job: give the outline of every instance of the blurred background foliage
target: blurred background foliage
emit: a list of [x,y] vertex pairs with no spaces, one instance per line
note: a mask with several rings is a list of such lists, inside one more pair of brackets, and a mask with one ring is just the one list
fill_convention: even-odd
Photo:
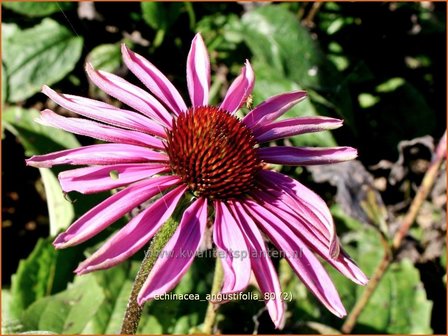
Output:
[[[359,151],[359,161],[333,168],[309,169],[278,167],[318,191],[331,207],[342,242],[367,275],[371,275],[383,252],[380,235],[388,237],[406,212],[431,158],[434,145],[446,127],[446,3],[417,2],[359,3],[230,3],[169,3],[124,3],[2,2],[2,276],[2,325],[4,334],[35,330],[41,333],[117,333],[141,254],[117,268],[75,278],[72,271],[79,262],[124,222],[119,222],[104,233],[78,247],[55,251],[51,239],[87,209],[108,195],[63,195],[56,179],[59,170],[25,168],[24,157],[93,143],[89,140],[34,123],[39,110],[49,108],[67,116],[69,112],[58,107],[39,92],[44,83],[59,91],[118,103],[91,85],[84,73],[84,64],[89,61],[97,68],[112,72],[136,82],[121,61],[120,44],[124,43],[149,59],[165,73],[186,98],[185,61],[194,32],[201,32],[211,55],[212,71],[212,102],[218,103],[245,60],[250,59],[257,75],[253,96],[254,106],[273,94],[305,88],[310,98],[289,111],[287,116],[324,115],[345,119],[345,127],[336,131],[298,136],[289,140],[295,145],[325,146],[338,144],[355,146]],[[446,180],[442,175],[424,206],[396,262],[389,270],[361,316],[354,333],[446,333],[446,327]],[[337,333],[343,321],[333,316],[314,299],[283,260],[276,260],[283,290],[292,293],[284,333]],[[186,333],[200,331],[207,301],[155,301],[146,306],[139,333]],[[216,330],[225,333],[273,333],[274,329],[262,302],[239,301],[226,304],[220,308]],[[191,269],[176,289],[176,293],[199,293],[203,299],[211,288],[213,259],[198,257]],[[363,290],[329,269],[348,312]]]

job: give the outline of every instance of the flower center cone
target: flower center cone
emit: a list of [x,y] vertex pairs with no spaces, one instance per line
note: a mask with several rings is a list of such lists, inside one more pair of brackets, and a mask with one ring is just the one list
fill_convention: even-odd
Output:
[[171,168],[174,174],[178,175],[187,184],[194,195],[215,199],[223,200],[237,198],[249,192],[254,188],[256,172],[261,168],[261,162],[256,153],[257,144],[251,131],[236,117],[224,110],[210,106],[202,106],[189,109],[186,113],[181,114],[173,124],[172,130],[168,132],[167,152],[170,159]]

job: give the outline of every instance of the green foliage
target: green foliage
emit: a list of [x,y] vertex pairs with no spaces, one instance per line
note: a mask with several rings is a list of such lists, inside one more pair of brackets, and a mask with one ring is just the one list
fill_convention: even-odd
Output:
[[[271,96],[291,90],[306,90],[309,97],[286,113],[283,118],[324,115],[344,119],[346,126],[340,131],[305,134],[288,139],[296,146],[318,146],[353,145],[359,149],[361,159],[366,167],[383,159],[390,160],[399,141],[429,134],[437,138],[446,126],[444,104],[445,60],[433,45],[440,35],[445,42],[446,20],[446,4],[392,3],[385,4],[323,3],[309,21],[309,16],[313,3],[260,4],[256,3],[181,3],[147,2],[139,4],[94,4],[98,15],[90,21],[77,17],[74,3],[40,2],[3,2],[2,46],[2,128],[13,134],[24,147],[26,157],[81,146],[75,136],[34,122],[39,115],[36,109],[53,108],[44,95],[35,95],[43,84],[59,86],[55,90],[84,96],[88,90],[91,98],[98,99],[84,75],[82,57],[96,68],[125,75],[120,52],[120,42],[130,43],[163,70],[168,69],[170,78],[186,99],[184,60],[195,32],[201,32],[209,51],[212,65],[211,104],[222,100],[227,84],[238,75],[244,60],[249,59],[255,70],[254,106]],[[98,246],[114,230],[114,226],[84,244],[65,250],[55,250],[49,237],[39,239],[31,253],[20,262],[10,287],[2,290],[2,333],[49,334],[57,333],[110,334],[118,333],[141,256],[108,270],[73,279],[73,270],[89,246]],[[428,299],[418,270],[408,259],[392,264],[360,317],[354,332],[363,334],[394,333],[398,334],[431,333],[432,302]],[[180,294],[199,294],[200,300],[156,300],[146,304],[138,332],[143,334],[198,333],[208,304],[204,299],[211,286],[213,263],[209,258],[197,258],[173,293]],[[288,305],[285,333],[338,333],[343,321],[333,316],[313,297],[284,260],[276,264],[283,290],[292,294],[293,300]],[[365,273],[370,276],[383,255],[378,232],[348,217],[337,206],[332,209],[343,245]],[[65,199],[56,177],[58,170],[40,169],[49,211],[49,235],[54,236],[103,197],[70,195],[77,200],[74,204]],[[274,329],[262,302],[231,302],[220,306],[217,325],[223,333],[273,333]],[[349,312],[364,290],[328,267],[346,308]],[[331,201],[334,193],[321,184],[322,195]],[[446,269],[446,252],[435,264]],[[32,189],[35,181],[27,181]]]
[[33,303],[24,313],[22,319],[25,330],[46,330],[60,334],[80,334],[90,319],[94,316],[104,300],[104,294],[92,275],[83,277],[77,277],[74,283],[66,290],[53,296],[40,299]]
[[114,72],[121,64],[121,53],[119,44],[103,44],[98,46],[91,50],[87,57],[87,61],[91,63],[95,69],[110,72]]
[[251,50],[255,59],[261,61],[265,68],[270,68],[275,72],[299,84],[301,88],[318,93],[323,103],[335,110],[338,115],[346,120],[348,124],[353,126],[353,117],[351,103],[346,81],[343,80],[333,64],[327,60],[319,45],[312,38],[307,29],[300,25],[295,16],[282,6],[264,6],[245,14],[242,18],[244,39]]
[[[419,333],[428,334],[432,333],[430,323],[432,304],[427,298],[418,270],[408,259],[393,264],[386,273],[374,294],[361,314],[354,332],[359,334],[374,333],[411,334]],[[292,293],[293,299],[289,307],[293,314],[291,319],[296,320],[298,325],[304,325],[300,332],[309,332],[309,328],[314,329],[307,321],[318,321],[321,325],[316,327],[321,328],[327,326],[335,326],[339,328],[343,321],[337,319],[324,308],[320,304],[296,277],[285,261],[280,267],[281,280],[283,284],[283,290]],[[383,249],[381,245],[378,232],[374,228],[362,226],[359,222],[343,214],[338,206],[331,210],[337,221],[352,230],[344,244],[347,251],[367,276],[371,276],[382,257]],[[364,288],[353,283],[330,267],[327,268],[346,308],[349,312],[363,292]]]
[[74,257],[78,252],[76,250],[55,250],[51,243],[51,239],[40,239],[32,252],[27,259],[21,261],[16,274],[12,277],[11,290],[11,295],[14,299],[9,302],[9,314],[12,319],[19,319],[24,310],[37,300],[63,289],[68,282],[73,278]]
[[2,23],[2,31],[3,61],[6,69],[6,76],[8,84],[8,93],[7,100],[10,102],[18,102],[30,97],[40,90],[43,84],[50,85],[56,83],[67,75],[74,67],[80,58],[83,44],[83,38],[78,36],[74,38],[70,30],[50,19],[46,18],[39,24],[31,28],[22,30],[14,24],[10,24]]
[[167,4],[158,2],[143,2],[141,5],[144,20],[149,26],[155,30],[162,30],[166,31],[176,20],[182,11],[183,5],[182,3],[171,3]]
[[2,6],[15,12],[29,17],[43,17],[48,16],[54,13],[71,9],[74,7],[74,4],[69,2],[3,2]]

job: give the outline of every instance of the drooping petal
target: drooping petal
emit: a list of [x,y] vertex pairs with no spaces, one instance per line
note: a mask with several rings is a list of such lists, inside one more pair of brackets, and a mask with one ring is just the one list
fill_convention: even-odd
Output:
[[58,176],[59,181],[64,192],[76,191],[85,194],[95,193],[113,189],[119,187],[144,179],[149,178],[156,174],[168,171],[169,167],[163,164],[150,164],[146,163],[140,164],[122,164],[103,166],[97,166],[74,169],[62,172]]
[[308,289],[333,313],[339,317],[345,316],[346,312],[340,299],[337,291],[331,279],[319,261],[301,240],[278,218],[272,213],[260,206],[255,202],[248,200],[244,203],[250,213],[270,239],[279,249],[285,253],[286,259]]
[[166,138],[166,132],[163,127],[154,121],[138,113],[127,110],[121,109],[103,102],[78,96],[57,93],[47,86],[43,86],[42,92],[55,102],[66,109],[86,117],[112,125],[128,129],[136,130]]
[[229,205],[245,237],[246,243],[249,249],[251,260],[252,269],[263,296],[267,294],[270,299],[265,300],[266,305],[271,318],[276,328],[283,328],[285,317],[285,304],[282,299],[282,295],[277,273],[270,259],[267,248],[258,228],[249,215],[239,203],[236,202]]
[[221,259],[224,273],[224,279],[221,293],[232,293],[244,291],[248,284],[250,279],[251,270],[251,266],[248,249],[243,235],[233,216],[227,208],[224,202],[215,201],[215,220],[213,232],[213,239],[218,251],[218,255]]
[[280,219],[288,228],[314,252],[316,253],[342,274],[354,282],[360,285],[365,285],[368,280],[364,273],[359,268],[353,260],[338,246],[337,251],[337,255],[332,255],[330,249],[330,243],[329,238],[321,234],[318,230],[314,230],[308,225],[306,220],[303,220],[295,216],[290,211],[287,205],[280,202],[273,203],[269,198],[267,194],[261,195],[261,199],[268,199],[268,201],[262,202],[260,205]]
[[41,112],[41,116],[36,121],[44,125],[55,127],[75,134],[87,136],[104,141],[152,147],[156,149],[164,150],[165,148],[161,140],[153,136],[136,131],[120,129],[112,126],[105,125],[89,120],[77,118],[67,118],[59,115],[48,109]]
[[198,33],[193,39],[190,51],[187,60],[187,81],[189,93],[193,108],[194,107],[208,105],[210,82],[210,64],[207,50],[201,35]]
[[268,147],[258,148],[259,158],[269,163],[288,165],[314,165],[338,163],[354,159],[357,157],[357,150],[351,147],[330,147],[324,148],[302,147],[296,147],[279,146],[275,147]]
[[103,165],[123,163],[156,162],[168,162],[168,157],[165,153],[157,152],[144,147],[125,144],[98,144],[72,149],[64,150],[43,155],[36,155],[26,160],[27,165],[42,168],[49,168],[55,165],[67,164],[74,165]]
[[177,115],[188,110],[185,103],[178,91],[162,72],[156,68],[153,64],[140,55],[131,51],[122,43],[122,51],[123,59],[126,65],[137,78],[157,97]]
[[306,133],[335,129],[342,126],[343,122],[342,120],[326,117],[299,117],[273,122],[268,122],[259,128],[254,132],[254,136],[259,143],[271,141]]
[[191,205],[185,211],[180,222],[179,226],[167,244],[161,252],[148,277],[142,287],[137,299],[138,305],[151,299],[156,295],[160,295],[169,291],[176,286],[176,285],[187,271],[194,259],[196,253],[202,241],[206,227],[207,217],[207,200],[204,198],[199,198]]
[[247,59],[245,65],[242,69],[241,73],[233,82],[229,88],[223,101],[220,106],[220,108],[229,112],[232,113],[236,112],[245,102],[248,97],[252,92],[255,80],[255,76],[252,67]]
[[274,96],[269,98],[257,106],[251,111],[243,118],[243,123],[254,131],[259,127],[263,126],[267,122],[272,121],[278,118],[295,105],[307,97],[306,91],[292,91],[294,92],[285,93]]
[[184,194],[186,187],[182,185],[164,195],[150,206],[135,217],[87,259],[79,265],[75,272],[80,275],[94,271],[109,268],[118,264],[129,258],[142,248],[154,235],[165,222],[169,219],[176,207],[180,199]]
[[277,192],[275,196],[279,198],[281,202],[287,204],[293,213],[301,220],[303,224],[308,225],[311,231],[319,232],[323,235],[328,237],[329,243],[329,249],[330,255],[335,259],[339,253],[339,244],[337,238],[335,227],[331,214],[325,202],[315,193],[294,179],[279,173],[266,170],[263,170],[258,173],[264,184],[269,185],[273,190]]
[[64,232],[57,237],[53,243],[56,248],[64,248],[82,243],[103,230],[137,206],[153,197],[169,187],[177,184],[180,182],[179,178],[171,176],[162,176],[139,182],[134,184],[111,196],[87,212],[76,221]]
[[104,71],[98,71],[93,68],[91,64],[87,63],[86,68],[89,77],[95,85],[111,96],[117,99],[152,119],[157,121],[170,130],[172,122],[172,117],[168,111],[163,106],[163,105],[147,92],[121,78],[121,77],[115,75]]

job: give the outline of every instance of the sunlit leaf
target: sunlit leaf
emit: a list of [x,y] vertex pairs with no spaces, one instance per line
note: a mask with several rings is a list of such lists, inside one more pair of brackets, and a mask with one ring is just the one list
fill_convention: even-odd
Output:
[[74,4],[69,2],[3,2],[2,6],[15,12],[26,16],[33,17],[39,17],[48,16],[54,13],[59,12],[63,12],[72,8],[74,8]]
[[109,72],[113,72],[120,66],[121,62],[121,55],[120,48],[119,44],[103,44],[96,47],[88,54],[87,58],[87,62],[91,63],[95,69],[101,70]]
[[266,5],[245,13],[242,18],[245,40],[257,60],[274,71],[299,84],[303,89],[316,91],[334,111],[346,120],[347,124],[353,126],[353,119],[351,102],[346,80],[342,78],[337,69],[325,56],[318,43],[311,36],[308,30],[304,28],[293,14],[280,6],[274,5]]
[[26,330],[46,330],[61,334],[75,334],[80,333],[88,322],[95,314],[101,305],[104,299],[103,291],[91,274],[83,277],[77,277],[74,282],[67,290],[52,296],[46,297],[35,302],[24,312],[22,319]]
[[[83,38],[79,36],[74,37],[70,30],[53,20],[46,18],[39,24],[31,28],[22,30],[16,29],[11,33],[3,36],[2,41],[2,54],[6,70],[8,82],[8,101],[15,102],[23,100],[30,97],[39,91],[44,84],[49,85],[56,83],[73,70],[80,57],[83,44]],[[2,23],[2,32],[6,29],[11,31],[8,24]]]

